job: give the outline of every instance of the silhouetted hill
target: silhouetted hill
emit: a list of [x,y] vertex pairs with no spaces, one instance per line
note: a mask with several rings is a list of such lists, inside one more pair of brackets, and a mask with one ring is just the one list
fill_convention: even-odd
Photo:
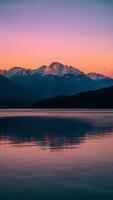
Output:
[[29,92],[21,86],[14,82],[10,80],[9,80],[1,75],[0,76],[0,108],[6,108],[21,107],[25,107],[29,105],[30,102],[31,104],[31,98]]
[[77,95],[67,96],[62,96],[37,102],[33,105],[33,108],[113,108],[113,85],[112,87],[100,89],[99,90],[86,92],[75,94]]

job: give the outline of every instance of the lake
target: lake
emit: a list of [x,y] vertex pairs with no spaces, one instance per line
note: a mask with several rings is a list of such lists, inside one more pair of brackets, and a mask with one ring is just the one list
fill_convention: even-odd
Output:
[[0,199],[3,200],[85,200],[83,199],[92,200],[113,200],[113,110],[89,110],[77,109],[73,110],[69,109],[53,110],[12,110],[9,109],[5,110],[0,110]]

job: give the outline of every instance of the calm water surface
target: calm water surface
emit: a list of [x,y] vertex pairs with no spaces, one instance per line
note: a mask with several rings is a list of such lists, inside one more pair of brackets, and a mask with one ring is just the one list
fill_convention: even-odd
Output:
[[113,110],[0,110],[0,199],[3,200],[77,200],[87,199],[88,200],[113,200]]

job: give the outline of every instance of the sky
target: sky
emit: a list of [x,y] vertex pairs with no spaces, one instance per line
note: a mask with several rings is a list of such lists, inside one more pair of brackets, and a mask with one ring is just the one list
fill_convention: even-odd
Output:
[[86,72],[92,72],[94,71],[108,75],[113,76],[113,0],[0,0],[0,69],[7,69],[13,66],[20,66],[28,68],[35,68],[39,67],[44,64],[47,65],[54,61],[57,61],[65,64],[74,66]]

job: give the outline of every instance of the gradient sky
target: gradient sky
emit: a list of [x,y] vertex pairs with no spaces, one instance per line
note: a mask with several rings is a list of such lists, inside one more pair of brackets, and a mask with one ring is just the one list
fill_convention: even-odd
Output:
[[47,65],[54,61],[57,61],[77,67],[85,72],[94,71],[100,72],[109,75],[113,75],[113,0],[0,0],[0,69],[5,69],[14,66],[22,66],[36,68],[43,64]]

